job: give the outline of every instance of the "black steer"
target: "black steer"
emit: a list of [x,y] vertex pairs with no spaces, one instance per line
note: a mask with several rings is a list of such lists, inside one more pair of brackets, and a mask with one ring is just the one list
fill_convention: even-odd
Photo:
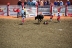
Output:
[[38,19],[38,23],[42,21],[44,17],[43,15],[37,15],[35,18],[35,20]]

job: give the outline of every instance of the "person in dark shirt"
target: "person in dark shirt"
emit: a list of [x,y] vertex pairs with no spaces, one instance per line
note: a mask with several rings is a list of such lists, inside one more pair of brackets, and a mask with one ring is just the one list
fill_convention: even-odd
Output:
[[30,1],[27,1],[27,5],[30,5]]
[[56,2],[55,0],[54,5],[57,6],[57,1]]
[[24,5],[27,5],[27,2],[24,2]]
[[57,5],[60,6],[60,2],[58,0]]
[[27,5],[27,1],[25,0],[24,3],[24,5]]
[[47,1],[44,1],[44,5],[47,5]]
[[21,5],[22,4],[21,0],[19,0],[17,4],[17,5]]
[[50,0],[47,0],[47,5],[50,5]]
[[72,4],[69,2],[71,1],[67,0],[67,4],[68,6]]

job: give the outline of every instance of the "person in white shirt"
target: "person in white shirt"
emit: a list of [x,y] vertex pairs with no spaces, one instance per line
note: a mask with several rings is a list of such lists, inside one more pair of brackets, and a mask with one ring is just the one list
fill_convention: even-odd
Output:
[[60,6],[64,5],[63,4],[63,1],[60,1]]

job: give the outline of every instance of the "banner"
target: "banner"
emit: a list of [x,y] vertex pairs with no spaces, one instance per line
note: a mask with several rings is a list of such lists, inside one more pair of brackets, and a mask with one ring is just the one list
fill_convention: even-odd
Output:
[[42,15],[51,15],[50,10],[50,5],[46,5],[44,6],[38,6],[38,15],[41,11],[42,13]]
[[67,14],[66,12],[67,16],[72,16],[72,5],[68,6],[67,7]]
[[52,9],[52,13],[54,16],[58,16],[58,10],[60,12],[60,16],[65,16],[65,6],[53,6]]
[[[26,10],[26,17],[32,17],[37,16],[37,8],[34,6],[25,6]],[[9,15],[12,16],[17,16],[17,12],[14,11],[15,9],[20,8],[20,15],[21,17],[21,13],[22,7],[20,6],[14,5],[10,5],[9,8]]]
[[26,8],[26,17],[33,17],[37,16],[37,7],[35,6],[25,6]]
[[7,15],[7,6],[5,5],[0,5],[0,15],[8,16]]
[[[9,8],[9,16],[17,16],[17,12],[13,11],[16,10],[19,8],[20,10],[21,11],[22,7],[17,5],[10,5]],[[20,13],[21,16],[21,12]]]

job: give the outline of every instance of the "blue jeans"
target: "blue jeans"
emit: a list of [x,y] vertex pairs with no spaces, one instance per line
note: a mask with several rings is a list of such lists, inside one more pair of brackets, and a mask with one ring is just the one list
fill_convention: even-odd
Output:
[[17,19],[20,15],[20,12],[17,12]]
[[24,13],[22,13],[21,16],[24,17]]

